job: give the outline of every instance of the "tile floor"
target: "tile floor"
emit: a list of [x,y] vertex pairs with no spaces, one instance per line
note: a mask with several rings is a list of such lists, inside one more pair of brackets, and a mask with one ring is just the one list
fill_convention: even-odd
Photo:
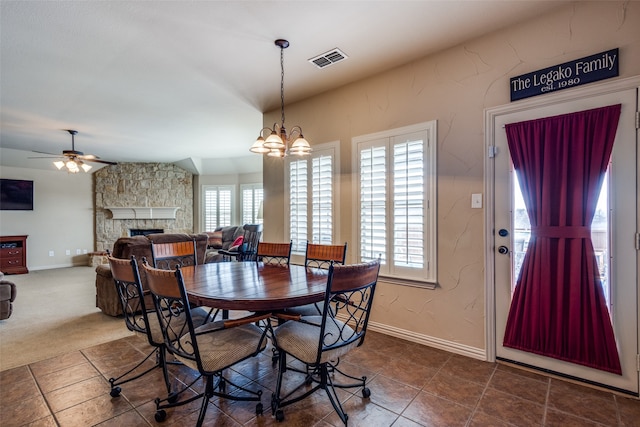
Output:
[[[379,427],[454,426],[640,426],[640,401],[576,385],[502,365],[479,361],[379,334],[370,331],[363,346],[350,353],[340,365],[351,374],[368,375],[372,396],[365,400],[357,389],[340,393],[351,426]],[[120,397],[110,398],[107,378],[123,372],[122,367],[139,361],[149,349],[142,338],[130,337],[17,368],[0,372],[0,426],[186,426],[195,424],[199,401],[170,411],[164,423],[156,423],[154,400],[164,389],[160,370],[122,386]],[[255,417],[255,402],[234,402],[211,399],[205,426],[342,426],[323,392],[285,408],[285,421],[277,424],[269,409],[271,391],[275,386],[276,372],[271,363],[271,352],[268,350],[242,364],[229,374],[240,383],[263,390],[264,415]],[[174,381],[186,381],[195,376],[186,367],[171,367]]]

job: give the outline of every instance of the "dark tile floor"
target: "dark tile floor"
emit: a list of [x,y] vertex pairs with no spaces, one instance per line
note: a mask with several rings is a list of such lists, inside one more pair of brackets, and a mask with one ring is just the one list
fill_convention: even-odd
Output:
[[[349,373],[368,376],[372,397],[364,400],[359,390],[341,391],[339,395],[349,416],[349,425],[370,427],[459,426],[640,426],[640,401],[576,385],[502,365],[479,361],[379,334],[370,332],[363,346],[350,353],[340,365]],[[169,411],[166,421],[160,424],[154,421],[155,406],[153,401],[164,389],[160,370],[123,386],[120,397],[110,398],[107,378],[123,372],[123,366],[133,365],[150,350],[142,338],[130,337],[17,368],[0,372],[0,426],[115,426],[194,425],[199,406],[197,402]],[[211,399],[205,426],[342,426],[323,392],[285,408],[285,421],[277,424],[269,409],[271,391],[275,386],[276,372],[271,363],[271,352],[268,350],[245,362],[229,373],[236,382],[263,390],[264,415],[255,417],[255,402],[234,402]],[[195,376],[186,367],[171,367],[174,381],[185,381]]]

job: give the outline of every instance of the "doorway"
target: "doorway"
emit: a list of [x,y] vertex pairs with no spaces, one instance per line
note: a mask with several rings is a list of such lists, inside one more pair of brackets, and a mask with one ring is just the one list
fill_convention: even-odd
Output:
[[[486,166],[487,180],[487,312],[496,314],[487,318],[487,354],[489,360],[503,360],[638,396],[639,391],[638,354],[639,331],[638,324],[638,264],[637,233],[639,228],[638,205],[638,163],[636,117],[638,98],[637,89],[640,79],[633,78],[547,96],[487,111],[486,119],[487,143],[490,154]],[[609,297],[608,305],[622,369],[622,376],[573,363],[503,346],[503,340],[517,273],[526,245],[527,230],[522,225],[522,207],[519,203],[517,177],[513,169],[504,126],[509,124],[597,108],[620,103],[622,108],[607,177],[605,190],[608,196],[604,210],[608,215],[605,242],[606,251],[600,254],[600,261],[606,261],[606,293]]]

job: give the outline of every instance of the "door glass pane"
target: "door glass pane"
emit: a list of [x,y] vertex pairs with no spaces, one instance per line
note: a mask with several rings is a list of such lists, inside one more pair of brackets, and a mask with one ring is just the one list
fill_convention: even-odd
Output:
[[[609,172],[607,170],[599,197],[595,214],[591,225],[592,229],[591,235],[600,274],[601,281],[608,308],[611,312],[610,297],[610,280],[609,273],[611,269],[610,262],[610,225],[608,188]],[[529,242],[531,231],[530,223],[520,188],[517,173],[513,172],[513,208],[512,212],[513,234],[513,249],[512,254],[513,270],[511,291],[513,292]]]

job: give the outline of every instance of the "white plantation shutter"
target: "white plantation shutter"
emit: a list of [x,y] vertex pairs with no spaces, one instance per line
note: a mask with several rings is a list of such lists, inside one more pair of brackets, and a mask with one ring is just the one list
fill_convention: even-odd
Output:
[[337,230],[335,217],[337,190],[335,183],[335,166],[337,162],[338,142],[314,145],[312,154],[301,159],[287,158],[287,164],[285,180],[285,186],[288,192],[289,238],[293,241],[292,252],[304,253],[306,249],[306,242],[325,244],[333,244]]
[[384,265],[386,257],[386,148],[382,146],[366,148],[360,151],[360,236],[360,254],[362,262],[376,259],[380,256]]
[[424,264],[424,227],[423,223],[424,215],[424,193],[423,140],[394,144],[394,154],[393,158],[394,170],[393,176],[394,180],[393,221],[394,227],[393,234],[394,262],[395,266],[422,268]]
[[230,226],[232,221],[232,189],[228,188],[221,188],[219,191],[219,211],[218,209],[219,222],[218,226]]
[[242,224],[249,224],[253,223],[253,210],[252,208],[253,204],[253,193],[252,189],[248,189],[244,188],[242,191]]
[[332,182],[333,178],[332,163],[332,156],[322,155],[312,159],[312,178],[311,182],[312,190],[312,235],[311,242],[321,244],[332,244],[332,221],[333,209]]
[[233,187],[229,186],[203,186],[204,199],[203,203],[204,213],[203,211],[205,230],[207,232],[212,232],[218,227],[227,226],[231,225],[233,193]]
[[436,281],[436,189],[435,182],[436,158],[435,143],[430,142],[436,140],[436,121],[354,138],[354,153],[359,162],[358,187],[357,193],[359,214],[357,230],[359,234],[359,261],[366,261],[382,257],[381,275],[398,282],[434,288]]
[[307,160],[296,160],[289,163],[289,200],[290,222],[290,239],[292,242],[292,252],[304,252],[306,247],[307,235],[307,197],[308,191],[307,186],[308,182],[307,171]]
[[263,218],[258,218],[258,212],[263,199],[263,189],[261,184],[249,184],[245,185],[241,185],[242,197],[242,224],[259,224],[263,223]]

